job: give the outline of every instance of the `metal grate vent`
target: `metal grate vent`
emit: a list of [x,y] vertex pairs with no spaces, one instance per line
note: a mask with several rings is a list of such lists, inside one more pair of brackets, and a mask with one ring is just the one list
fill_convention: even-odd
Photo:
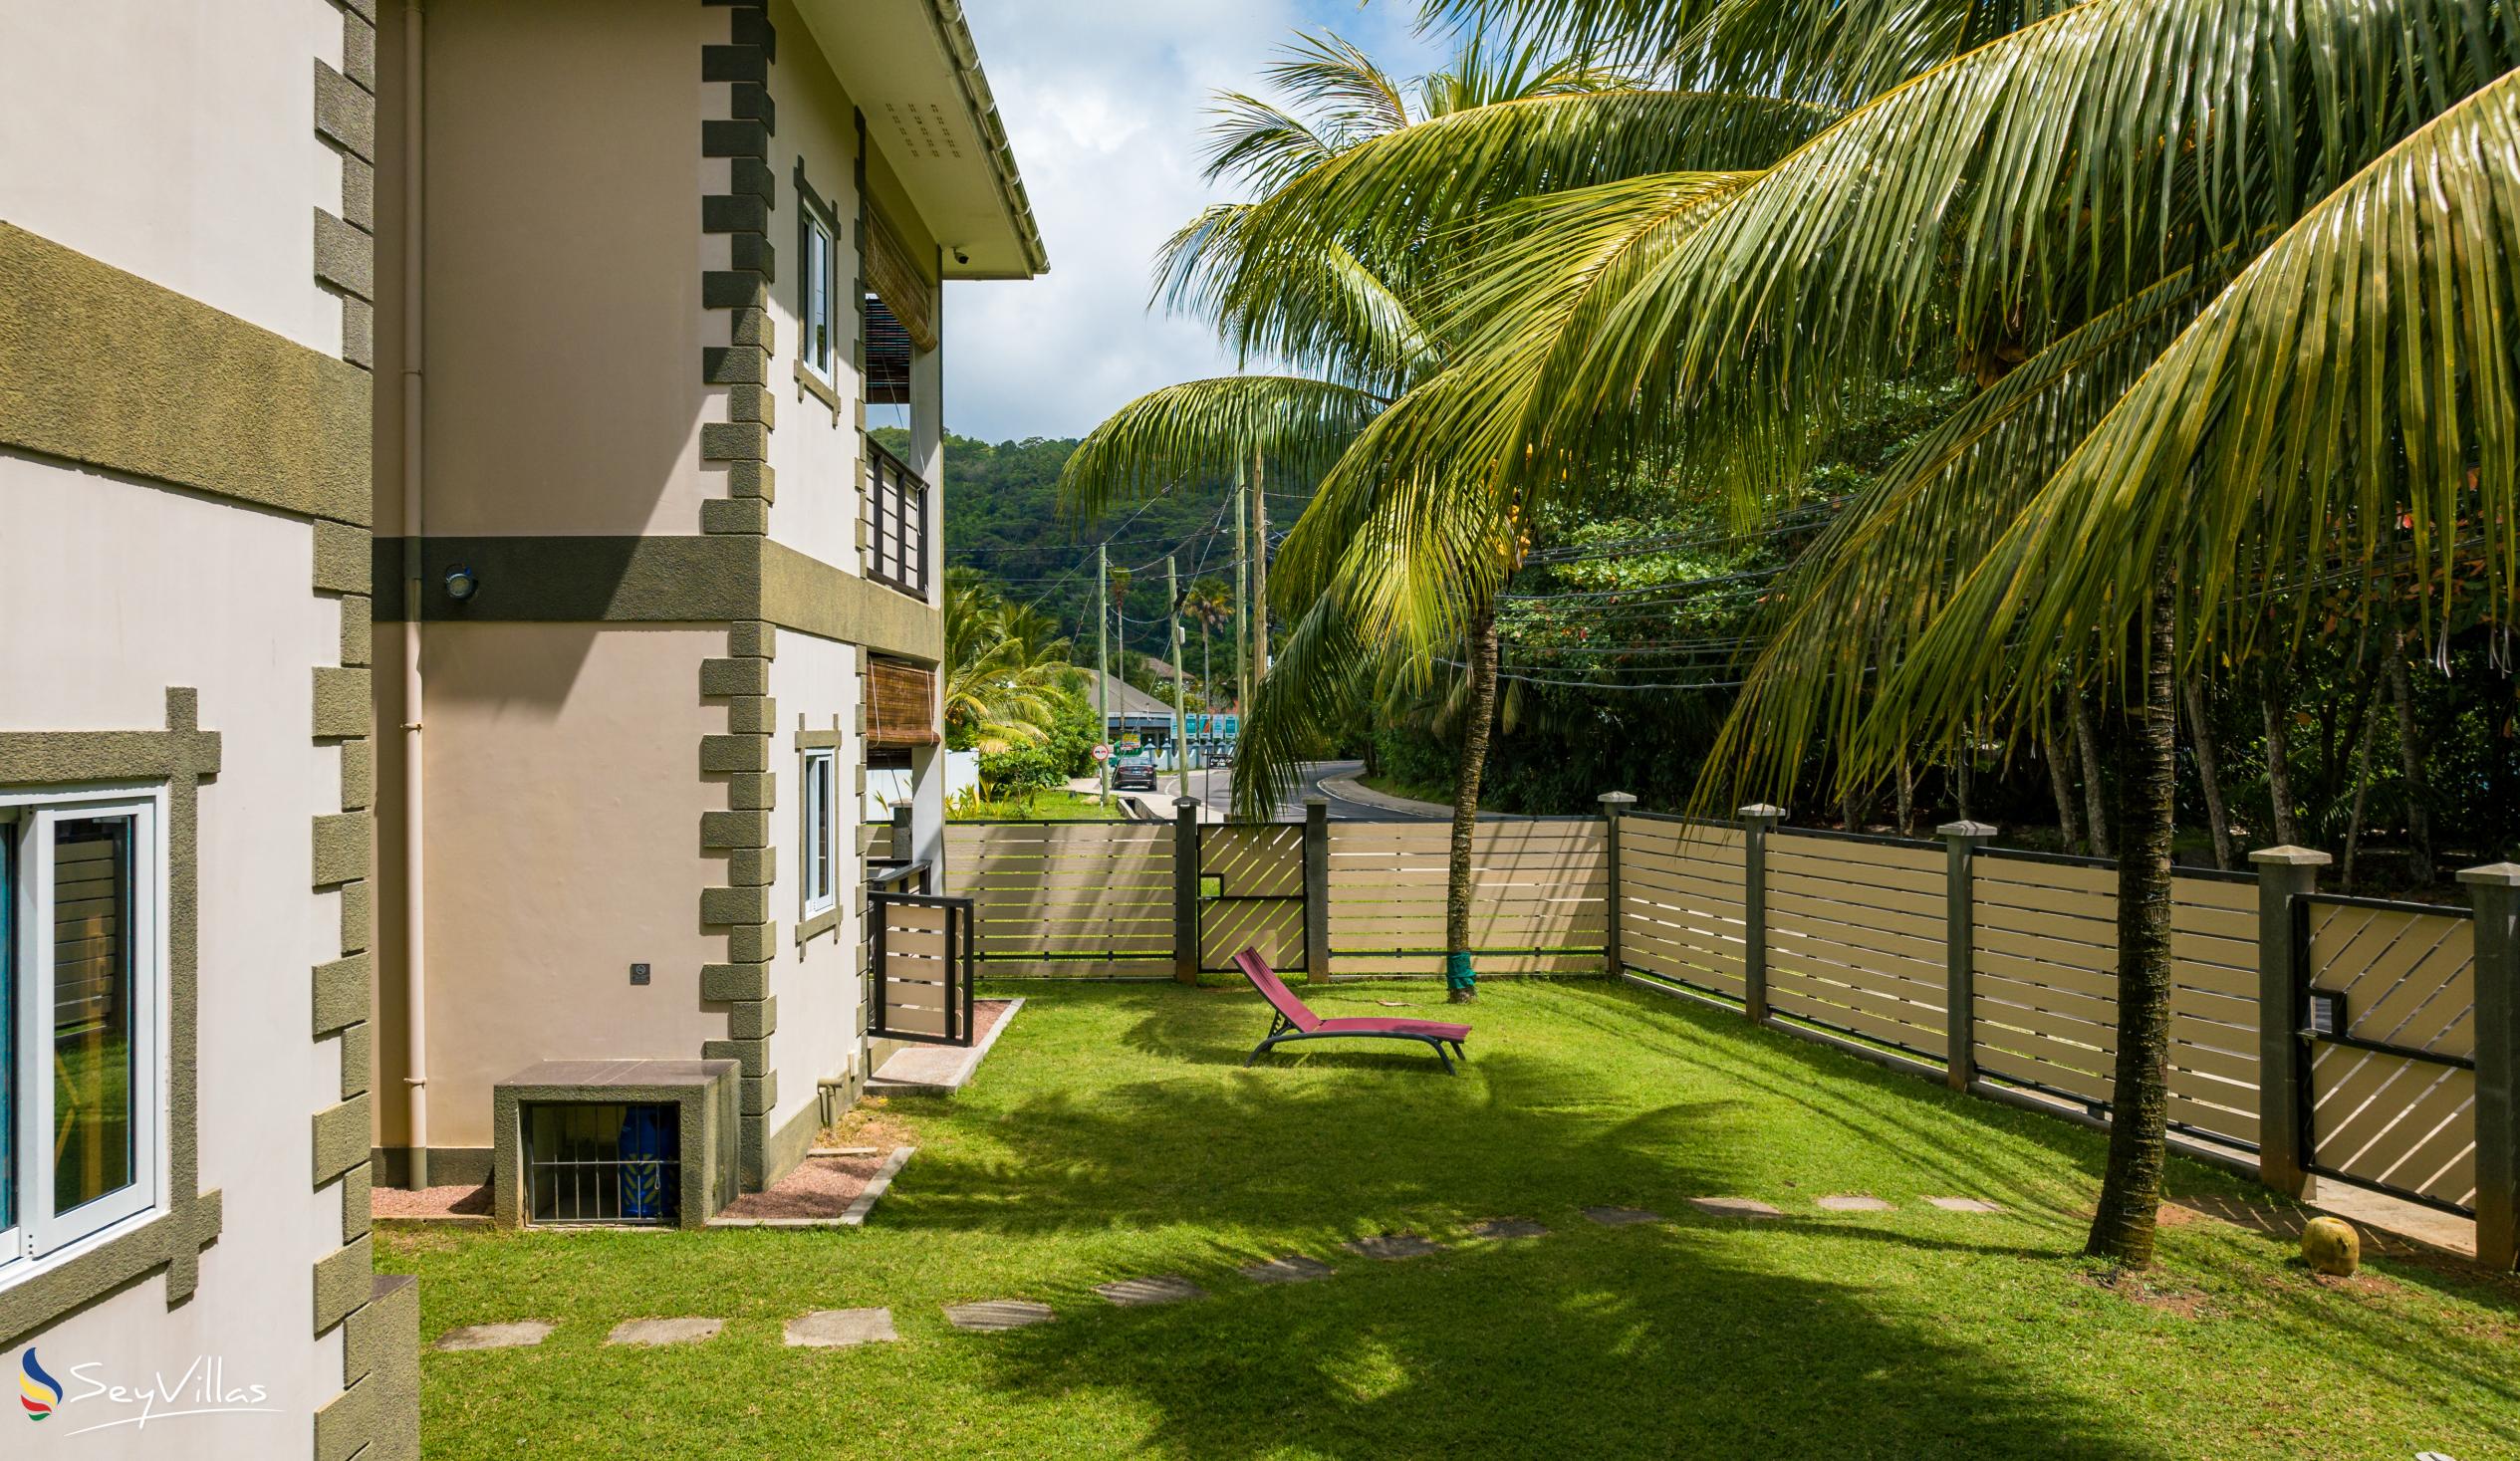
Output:
[[549,1224],[588,1223],[672,1225],[678,1220],[681,1197],[679,1109],[672,1103],[571,1103],[528,1104],[523,1110],[529,1221]]

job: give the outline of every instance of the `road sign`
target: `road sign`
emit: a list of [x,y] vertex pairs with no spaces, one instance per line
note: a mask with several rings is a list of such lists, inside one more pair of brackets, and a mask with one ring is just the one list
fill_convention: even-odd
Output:
[[1091,753],[1094,760],[1099,763],[1108,761],[1113,753],[1113,748],[1107,743],[1101,743],[1094,746]]

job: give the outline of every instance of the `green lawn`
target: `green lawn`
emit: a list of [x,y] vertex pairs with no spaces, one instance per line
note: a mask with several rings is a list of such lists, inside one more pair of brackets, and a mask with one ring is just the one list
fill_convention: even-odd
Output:
[[[866,1230],[500,1234],[430,1230],[379,1235],[379,1266],[420,1275],[425,1338],[460,1324],[540,1317],[562,1326],[539,1349],[424,1355],[424,1442],[431,1458],[540,1456],[1840,1457],[2451,1456],[2474,1461],[2520,1449],[2520,1289],[2444,1266],[2381,1260],[2350,1284],[2314,1281],[2279,1241],[2202,1220],[2163,1233],[2163,1267],[2139,1294],[2076,1257],[2103,1147],[2096,1133],[1965,1097],[1689,1006],[1608,984],[1487,985],[1474,1012],[1473,1064],[1448,1081],[1421,1052],[1318,1054],[1246,1073],[1237,1064],[1268,1021],[1248,992],[1037,985],[973,1086],[954,1101],[902,1102],[921,1147]],[[833,1352],[783,1348],[781,1323],[810,1309],[890,1306],[902,1342]],[[1056,1324],[995,1336],[950,1331],[940,1305],[983,1298],[1036,1298],[1059,1309]],[[730,1320],[714,1342],[652,1351],[601,1346],[619,1320],[679,1314]],[[1094,1283],[1158,1273],[1189,1276],[1214,1297],[1163,1309],[1118,1310],[1092,1294]],[[1436,1257],[1382,1263],[1341,1253],[1341,1241],[1399,1228],[1456,1244]],[[1439,990],[1414,984],[1313,992],[1326,1013],[1390,1013],[1379,1001],[1438,1006]],[[1258,1287],[1235,1267],[1288,1252],[1330,1259],[1338,1275],[1302,1286]],[[1758,1224],[1697,1215],[1689,1195],[1762,1197],[1790,1215]],[[1503,1244],[1466,1240],[1468,1223],[1507,1214],[1542,1220],[1553,1236]],[[1578,1215],[1595,1203],[1656,1207],[1670,1222],[1613,1230]],[[1890,1199],[1894,1213],[1821,1216],[1810,1200],[1842,1191]],[[2178,1191],[2247,1194],[2218,1171],[2174,1162]],[[2005,1205],[1995,1217],[1939,1212],[1920,1198],[1975,1194]]]

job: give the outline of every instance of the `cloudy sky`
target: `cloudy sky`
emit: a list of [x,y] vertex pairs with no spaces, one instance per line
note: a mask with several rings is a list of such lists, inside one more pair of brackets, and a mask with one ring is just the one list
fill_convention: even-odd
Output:
[[946,304],[946,427],[984,440],[1082,435],[1116,407],[1150,388],[1233,368],[1203,326],[1147,311],[1151,259],[1163,239],[1217,193],[1199,176],[1205,112],[1217,87],[1257,90],[1257,73],[1298,30],[1332,29],[1356,41],[1402,78],[1430,70],[1437,51],[1411,32],[1415,5],[1389,0],[964,0],[964,7],[1012,139],[1052,261],[1048,277],[1024,283],[963,283],[950,286]]

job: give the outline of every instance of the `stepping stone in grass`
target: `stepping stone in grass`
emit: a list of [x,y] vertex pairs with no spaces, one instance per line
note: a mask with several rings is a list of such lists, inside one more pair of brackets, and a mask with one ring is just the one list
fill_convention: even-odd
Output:
[[1287,1256],[1243,1266],[1240,1272],[1253,1282],[1265,1284],[1288,1284],[1314,1281],[1332,1276],[1335,1271],[1327,1264],[1307,1256]]
[[1025,1301],[983,1301],[968,1304],[945,1306],[943,1312],[949,1323],[958,1330],[977,1332],[1002,1332],[1050,1322],[1056,1317],[1049,1305]]
[[450,1330],[440,1337],[435,1345],[440,1351],[469,1351],[537,1345],[555,1330],[553,1324],[537,1321],[524,1321],[461,1327]]
[[724,1321],[717,1319],[643,1319],[626,1322],[616,1327],[607,1338],[606,1344],[652,1346],[699,1342],[714,1339],[723,1329]]
[[1404,1233],[1389,1233],[1344,1243],[1344,1248],[1361,1256],[1384,1260],[1397,1260],[1424,1256],[1443,1251],[1443,1246],[1416,1234]]
[[1816,1198],[1816,1205],[1822,1210],[1836,1212],[1874,1212],[1893,1210],[1893,1205],[1885,1200],[1866,1195],[1833,1195]]
[[1208,1297],[1205,1291],[1185,1279],[1174,1276],[1160,1276],[1151,1278],[1130,1279],[1097,1286],[1095,1292],[1115,1304],[1124,1307],[1138,1307],[1198,1300]]
[[1783,1213],[1771,1204],[1754,1199],[1735,1197],[1694,1197],[1688,1199],[1692,1206],[1710,1215],[1753,1219],[1782,1217]]
[[1523,1239],[1548,1236],[1550,1231],[1545,1225],[1530,1220],[1517,1218],[1486,1219],[1471,1226],[1470,1232],[1476,1238],[1496,1240]]
[[787,1323],[783,1341],[790,1347],[848,1347],[870,1342],[894,1341],[898,1339],[888,1308],[862,1308],[811,1312]]
[[1587,1207],[1582,1209],[1583,1216],[1596,1224],[1614,1227],[1652,1223],[1664,1221],[1659,1213],[1645,1209],[1627,1207]]
[[1937,1196],[1924,1199],[1932,1206],[1943,1211],[1974,1213],[1994,1213],[2002,1210],[1996,1205],[1981,1199],[1969,1197]]

